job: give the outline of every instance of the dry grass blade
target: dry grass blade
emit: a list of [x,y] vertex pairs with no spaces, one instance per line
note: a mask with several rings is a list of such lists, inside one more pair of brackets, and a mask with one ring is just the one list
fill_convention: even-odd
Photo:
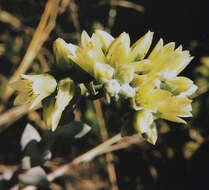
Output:
[[[17,106],[13,108],[12,108],[1,115],[0,120],[0,132],[4,131],[4,130],[9,126],[4,124],[10,124],[14,122],[23,116],[27,114],[28,114],[29,105],[20,105],[22,106]],[[39,104],[38,106],[33,109],[37,109],[41,107]]]
[[[59,0],[48,0],[44,12],[42,16],[39,24],[35,31],[35,32],[31,41],[24,57],[21,63],[9,81],[13,81],[19,78],[20,74],[21,74],[25,73],[32,63],[32,62],[46,40],[54,27],[56,19],[56,17],[59,11]],[[12,94],[14,90],[9,87],[7,87],[4,94],[3,99],[3,101],[6,101]]]
[[[140,5],[129,1],[121,0],[112,0],[111,3],[112,6],[118,6],[126,8],[130,8],[140,12],[144,12],[144,7]],[[102,5],[107,3],[109,1],[102,1],[98,3],[98,5]]]
[[80,30],[80,25],[78,13],[78,7],[76,3],[75,4],[74,0],[70,0],[69,5],[71,15],[73,24],[76,30],[76,32],[78,32],[79,34]]
[[48,72],[49,71],[49,67],[47,63],[47,61],[44,56],[43,54],[39,54],[38,57],[41,67],[43,72]]
[[136,10],[140,12],[144,12],[144,7],[138,4],[131,2],[122,0],[120,1],[113,1],[112,4],[116,6],[119,6],[127,8],[131,8]]
[[[117,179],[115,169],[113,162],[114,158],[112,153],[110,152],[108,153],[106,153],[107,169],[109,177],[111,184],[111,189],[114,190],[118,190],[117,181]],[[94,103],[94,105],[96,112],[99,124],[100,127],[102,140],[104,141],[108,139],[108,134],[105,125],[105,123],[102,111],[101,104],[100,100],[95,100]]]
[[138,144],[144,142],[144,138],[140,135],[142,134],[138,134],[128,137],[124,137],[120,142],[109,147],[101,152],[101,154],[105,154],[104,153],[116,151],[121,149],[125,149],[129,147],[134,144]]
[[73,165],[77,165],[83,162],[88,162],[92,160],[94,158],[99,155],[101,155],[101,152],[108,148],[109,147],[113,144],[114,144],[122,140],[122,138],[120,134],[118,134],[113,137],[107,140],[101,144],[97,146],[89,151],[85,153],[80,156],[79,156],[72,161],[68,163],[61,166],[57,169],[51,173],[47,175],[47,177],[50,182],[59,177],[63,176]]
[[114,4],[114,0],[110,0],[110,6],[109,15],[108,19],[107,26],[110,32],[115,22],[116,17],[117,13],[117,10],[115,5]]
[[[131,145],[131,144],[135,143],[139,143],[144,141],[144,138],[140,135],[135,135],[131,137],[121,137],[121,134],[117,134],[111,138],[87,152],[79,156],[72,161],[68,163],[61,166],[52,172],[47,175],[47,177],[50,182],[61,176],[65,175],[72,167],[72,166],[77,165],[84,162],[88,162],[92,160],[97,156],[101,155],[105,153],[121,149]],[[121,141],[121,145],[120,143]]]
[[21,27],[21,21],[10,13],[6,11],[2,10],[0,10],[0,21],[3,22],[11,24],[15,29],[16,27],[16,29]]

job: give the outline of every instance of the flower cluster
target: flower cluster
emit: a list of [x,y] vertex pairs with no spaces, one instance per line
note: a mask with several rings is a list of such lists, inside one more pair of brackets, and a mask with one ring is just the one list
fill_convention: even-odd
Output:
[[[57,83],[55,79],[52,75],[47,74],[43,74],[35,75],[21,75],[21,79],[11,83],[10,86],[19,92],[19,93],[14,102],[15,105],[26,104],[30,104],[29,109],[33,109],[36,106],[43,100],[43,117],[46,124],[47,129],[51,129],[53,131],[56,129],[60,120],[62,113],[73,97],[75,92],[75,87],[76,89],[74,82],[70,78],[66,78],[61,80]],[[52,94],[57,91],[56,96]]]
[[[157,137],[157,130],[153,120],[161,118],[174,122],[185,123],[182,117],[191,117],[191,101],[188,97],[196,91],[197,87],[190,79],[178,75],[189,63],[192,59],[188,51],[182,49],[182,45],[175,49],[175,43],[169,43],[164,45],[161,38],[152,51],[149,50],[152,42],[153,32],[149,31],[131,46],[129,34],[123,32],[116,39],[106,32],[101,30],[96,30],[91,37],[84,31],[82,32],[80,45],[69,44],[59,38],[54,43],[54,52],[57,64],[63,66],[70,68],[76,65],[93,77],[97,83],[101,84],[106,93],[110,96],[116,99],[123,98],[130,100],[130,104],[135,111],[135,115],[134,126],[137,131],[145,135],[148,141],[155,144]],[[75,83],[69,78],[59,81],[57,89],[57,97],[53,96],[44,101],[44,117],[46,122],[50,129],[55,130],[58,124],[62,112],[71,100],[75,93]],[[32,103],[42,100],[55,90],[56,86],[54,77],[49,84],[43,91],[43,93],[39,93],[40,89],[32,88],[33,92],[29,99]],[[14,88],[21,91],[15,102],[22,102],[20,97],[27,98],[23,93],[30,93],[23,90],[18,85]],[[40,97],[32,102],[33,96]],[[27,81],[23,80],[24,85],[27,86]],[[37,83],[34,79],[32,87]],[[148,51],[152,52],[147,55]]]

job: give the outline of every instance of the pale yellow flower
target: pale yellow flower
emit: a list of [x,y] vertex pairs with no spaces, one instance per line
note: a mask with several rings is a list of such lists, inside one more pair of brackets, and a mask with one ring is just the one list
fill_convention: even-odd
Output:
[[56,39],[53,45],[53,51],[55,55],[56,60],[56,64],[61,68],[64,69],[68,67],[69,68],[71,68],[73,65],[72,59],[68,56],[70,55],[71,57],[76,56],[75,53],[77,46],[76,46],[72,44],[67,44],[63,39],[59,38],[57,39]]
[[121,87],[120,88],[119,95],[121,95],[125,98],[129,98],[135,96],[135,89],[130,86],[130,82],[133,80],[135,71],[136,72],[143,72],[147,64],[149,65],[150,61],[146,59],[144,61],[143,59],[149,49],[150,45],[151,45],[153,33],[149,31],[134,44],[130,47],[130,38],[128,34],[124,32],[117,37],[112,43],[110,46],[106,56],[107,58],[107,63],[111,65],[114,69],[115,71],[113,77],[116,81],[117,80]]
[[[102,50],[102,45],[95,42],[95,35],[93,35],[91,39],[85,31],[84,30],[81,36],[81,44],[79,48],[78,46],[75,52],[75,56],[73,53],[73,56],[69,55],[68,56],[79,66],[84,70],[94,77],[98,81],[103,83],[108,80],[112,78],[114,71],[114,70],[110,65],[106,64],[106,59],[104,54]],[[96,39],[99,40],[99,39],[100,38]]]
[[155,145],[156,142],[158,137],[158,134],[156,126],[153,124],[153,126],[152,124],[144,135],[147,141],[154,145]]
[[192,111],[191,100],[187,99],[189,98],[182,97],[170,96],[171,97],[167,97],[164,101],[163,99],[162,104],[159,104],[157,109],[160,114],[159,115],[160,118],[166,119],[170,121],[181,123],[187,123],[182,119],[179,117],[190,117],[192,116],[191,111]]
[[[76,46],[71,44],[67,44],[60,40],[57,41],[62,43],[64,48],[59,48],[60,50],[64,49],[69,52],[67,57],[80,67],[87,72],[106,87],[107,92],[112,96],[117,96],[121,95],[125,98],[133,97],[135,94],[135,90],[128,84],[133,80],[134,72],[143,72],[147,65],[151,65],[149,60],[143,60],[143,59],[150,47],[152,40],[153,33],[149,31],[132,46],[130,48],[130,39],[128,34],[124,32],[115,39],[109,34],[107,32],[100,30],[96,30],[91,37],[84,31],[82,32],[80,45]],[[118,90],[112,90],[115,92],[111,92],[112,87],[112,83],[120,85],[119,86]]]
[[149,129],[149,128],[153,122],[154,120],[154,118],[151,112],[147,110],[140,110],[142,111],[137,111],[135,115],[135,121],[134,125],[135,129],[141,133],[146,133]]
[[135,115],[135,119],[134,126],[137,131],[143,134],[147,141],[153,144],[155,144],[157,139],[157,131],[156,127],[153,122],[154,120],[154,118],[152,114],[149,110],[140,110],[142,111],[137,111]]
[[[191,100],[184,96],[173,96],[173,95],[170,91],[162,89],[160,89],[161,84],[159,80],[156,76],[148,75],[135,75],[135,77],[133,81],[132,80],[132,85],[137,89],[136,91],[135,102],[139,109],[145,109],[157,114],[158,117],[177,122],[185,123],[185,121],[179,117],[191,117]],[[186,89],[187,91],[187,88],[183,88]]]
[[48,74],[42,74],[38,75],[21,75],[21,79],[13,82],[9,85],[13,88],[19,92],[17,93],[19,93],[14,102],[15,105],[27,104],[28,103],[31,105],[30,108],[31,109],[35,107],[38,104],[45,98],[54,92],[55,89],[57,84],[56,81],[53,76],[52,76]]
[[169,79],[170,79],[178,75],[190,62],[193,58],[192,56],[191,58],[189,51],[186,50],[182,51],[182,46],[179,46],[176,50],[175,47],[175,43],[172,42],[167,44],[164,47],[163,45],[163,41],[161,38],[160,40],[155,47],[151,53],[148,58],[151,62],[150,68],[151,72],[153,72],[157,73],[164,78]]
[[172,93],[181,97],[184,97],[192,95],[197,89],[197,87],[198,86],[194,85],[193,81],[188,78],[184,77],[174,77],[174,78],[166,80],[165,83],[165,88],[167,87]]
[[182,45],[175,49],[175,43],[169,43],[163,46],[163,41],[161,38],[149,55],[147,55],[151,45],[153,36],[153,32],[149,31],[131,46],[130,38],[128,34],[124,32],[120,34],[117,38],[113,38],[110,34],[101,30],[98,30],[90,37],[84,30],[81,35],[81,41],[79,46],[72,46],[68,57],[73,60],[73,62],[87,72],[99,82],[104,84],[104,88],[109,95],[117,99],[120,97],[132,99],[134,109],[137,110],[135,123],[135,127],[140,133],[145,133],[148,141],[154,144],[157,138],[157,129],[153,125],[154,119],[161,118],[171,121],[185,123],[182,117],[191,117],[191,101],[187,98],[196,91],[197,86],[193,84],[193,81],[185,77],[181,77],[177,76],[189,63],[192,59],[188,51],[182,50]]
[[60,80],[58,84],[57,94],[56,97],[51,97],[47,100],[44,102],[43,109],[43,116],[45,123],[46,121],[47,128],[53,130],[51,131],[55,131],[58,125],[61,118],[62,113],[69,104],[73,97],[75,93],[75,88],[76,88],[74,83],[70,78],[67,78]]

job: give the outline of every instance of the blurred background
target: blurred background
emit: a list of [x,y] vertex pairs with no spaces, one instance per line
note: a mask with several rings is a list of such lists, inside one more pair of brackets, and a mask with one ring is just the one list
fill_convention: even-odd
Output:
[[[81,99],[78,107],[72,116],[86,123],[92,127],[91,131],[81,139],[75,139],[72,131],[49,134],[42,129],[43,122],[40,110],[27,113],[25,107],[13,108],[14,93],[8,92],[7,85],[8,81],[21,73],[48,71],[50,65],[54,60],[52,52],[52,45],[54,40],[59,37],[63,38],[66,42],[78,43],[81,30],[85,30],[91,35],[95,29],[103,29],[116,36],[124,31],[130,34],[131,42],[135,41],[149,30],[154,32],[153,47],[161,37],[165,43],[176,42],[176,46],[182,44],[184,49],[188,49],[194,58],[188,67],[181,74],[193,79],[200,89],[193,97],[193,118],[187,119],[187,125],[173,123],[161,120],[157,122],[159,134],[159,138],[155,146],[148,143],[131,143],[127,148],[116,151],[112,154],[111,162],[108,162],[105,156],[100,156],[88,163],[76,166],[65,175],[58,178],[51,184],[37,184],[37,189],[53,189],[58,190],[67,189],[92,190],[96,189],[129,190],[185,190],[206,189],[209,184],[209,92],[209,27],[208,23],[209,13],[206,1],[202,0],[197,1],[175,0],[168,1],[164,0],[68,0],[0,0],[0,7],[0,144],[0,190],[25,188],[24,178],[19,176],[24,173],[23,164],[23,158],[28,154],[33,161],[33,166],[40,166],[48,173],[102,142],[98,121],[98,117],[95,112],[94,104],[89,100]],[[111,103],[110,105],[103,104],[103,112],[105,117],[106,127],[110,137],[118,132],[123,121],[119,119],[126,109],[123,105]],[[42,137],[41,143],[33,146],[32,155],[30,150],[23,151],[20,143],[25,127],[29,122]],[[114,168],[113,172],[117,180],[112,185],[108,168],[109,163]],[[45,152],[50,150],[50,156]],[[51,159],[45,159],[46,155]]]

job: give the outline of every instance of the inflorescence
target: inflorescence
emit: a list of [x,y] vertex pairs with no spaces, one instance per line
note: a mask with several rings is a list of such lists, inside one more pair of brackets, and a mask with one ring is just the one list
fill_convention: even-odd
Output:
[[[75,66],[79,68],[90,75],[97,84],[111,97],[116,101],[120,99],[128,99],[131,107],[135,111],[133,125],[135,130],[143,134],[150,143],[155,144],[157,137],[157,130],[154,121],[158,118],[162,118],[171,121],[181,123],[186,123],[182,118],[187,117],[191,117],[191,101],[188,97],[197,90],[197,86],[193,84],[193,81],[188,78],[178,75],[190,62],[192,58],[187,50],[182,50],[182,46],[175,48],[175,43],[172,42],[164,45],[161,38],[152,50],[149,50],[152,43],[153,33],[149,31],[130,47],[130,38],[128,34],[123,32],[116,39],[106,32],[101,30],[96,30],[91,37],[84,31],[82,32],[80,45],[68,44],[62,39],[58,38],[54,43],[53,49],[55,55],[57,68],[66,68],[70,70]],[[52,75],[47,73],[36,75],[22,75],[20,80],[14,82],[10,85],[15,89],[19,91],[19,93],[15,100],[15,105],[29,103],[32,108],[42,101],[43,105],[43,117],[48,129],[53,131],[57,128],[63,112],[75,96],[76,96],[86,90],[84,85],[73,80],[70,75],[58,81],[56,74]],[[147,55],[149,51],[152,52]]]

